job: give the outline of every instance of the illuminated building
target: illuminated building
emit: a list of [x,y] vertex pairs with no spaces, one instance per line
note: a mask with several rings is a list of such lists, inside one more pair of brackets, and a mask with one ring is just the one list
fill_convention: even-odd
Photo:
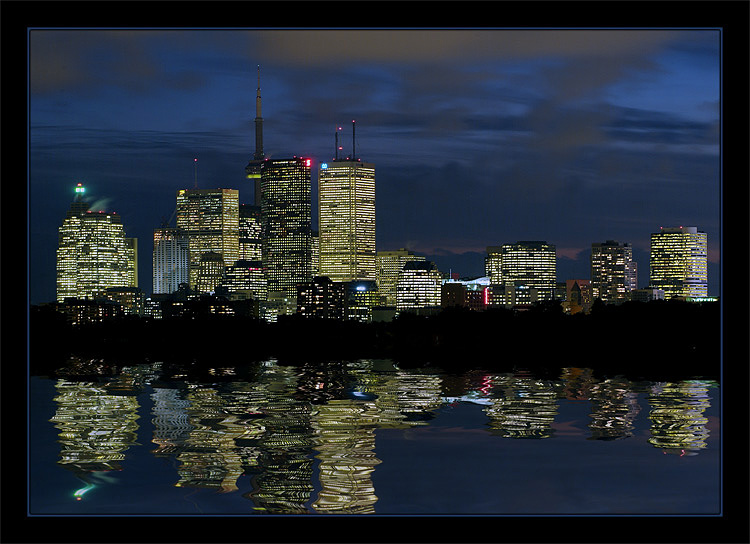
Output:
[[664,300],[664,291],[660,289],[646,288],[642,289],[637,289],[631,292],[631,301],[644,302],[648,302],[654,300]]
[[374,164],[362,162],[353,156],[320,164],[318,180],[319,188],[319,274],[328,277],[333,281],[375,280],[375,169]]
[[565,282],[566,288],[566,298],[562,305],[565,312],[571,314],[575,314],[580,312],[587,313],[591,310],[592,303],[593,303],[591,291],[591,280],[577,279],[572,279]]
[[689,227],[667,228],[661,227],[659,232],[651,234],[650,263],[650,279],[649,288],[664,290],[664,299],[670,299],[676,297],[707,297],[707,236],[705,232],[699,232],[696,227]]
[[445,308],[453,306],[464,307],[474,310],[484,310],[488,302],[488,298],[485,294],[485,290],[489,285],[489,278],[484,277],[466,281],[460,280],[451,280],[444,282],[441,288],[441,306]]
[[254,181],[254,202],[255,206],[260,206],[261,198],[260,194],[261,190],[261,172],[265,158],[263,147],[263,119],[261,115],[261,100],[260,77],[260,68],[258,65],[258,80],[256,96],[256,116],[254,121],[255,127],[255,151],[253,157],[245,168],[246,177]]
[[334,282],[325,276],[316,276],[312,281],[297,285],[297,313],[303,316],[328,319],[345,319],[346,313],[347,285],[342,282]]
[[403,267],[399,276],[397,287],[396,307],[398,311],[410,310],[422,308],[435,308],[440,306],[441,300],[441,275],[432,261],[408,261]]
[[126,238],[120,216],[113,212],[91,211],[88,204],[83,201],[84,187],[79,183],[76,188],[76,198],[58,230],[58,246],[56,256],[56,269],[57,301],[62,302],[67,298],[91,298],[111,287],[137,287],[136,261],[137,247],[135,239]]
[[153,269],[153,294],[167,294],[177,291],[180,283],[189,283],[189,246],[187,234],[176,228],[163,227],[154,230]]
[[189,283],[194,289],[197,283],[202,254],[210,252],[221,253],[225,267],[233,264],[239,257],[239,191],[232,189],[182,189],[177,192],[177,228],[187,234],[189,243]]
[[628,243],[621,243],[611,240],[601,243],[593,243],[591,251],[591,293],[594,300],[598,298],[607,303],[621,303],[630,299],[630,293],[637,288],[637,265],[632,259],[632,246]]
[[242,293],[246,293],[254,299],[261,301],[265,301],[267,297],[267,288],[264,270],[260,261],[237,260],[233,265],[225,268],[225,279],[223,286],[227,289],[231,299],[233,294]]
[[385,306],[395,306],[397,297],[397,285],[401,271],[406,263],[412,261],[424,261],[425,257],[416,255],[412,252],[402,248],[398,250],[386,251],[378,251],[376,254],[376,281],[379,291],[385,298]]
[[225,277],[225,269],[224,260],[221,254],[214,252],[206,252],[201,255],[195,289],[198,293],[212,293],[216,291],[219,286],[223,284]]
[[507,308],[511,308],[517,306],[527,306],[540,301],[538,290],[536,287],[531,287],[524,282],[520,281],[506,281],[499,285],[491,284],[486,288],[486,304],[492,306],[502,306]]
[[262,259],[261,216],[260,206],[253,206],[241,204],[239,210],[239,260],[254,261],[259,261]]
[[[555,246],[543,241],[520,241],[512,244],[505,244],[501,246],[488,246],[487,251],[487,257],[485,262],[486,274],[490,279],[490,285],[501,285],[505,283],[512,283],[517,286],[524,286],[531,294],[531,289],[536,290],[536,300],[541,301],[553,299],[556,286],[556,255]],[[515,304],[523,304],[527,302],[523,301]]]
[[124,314],[131,315],[143,315],[145,303],[145,294],[139,288],[133,287],[115,287],[106,289],[99,298],[119,304]]
[[312,281],[311,159],[295,157],[291,159],[265,160],[261,173],[261,209],[263,242],[262,251],[262,259],[266,272],[268,292],[281,292],[288,297],[295,297],[296,285]]
[[347,283],[348,292],[347,303],[347,319],[351,319],[364,322],[368,322],[372,321],[372,312],[373,308],[383,305],[384,298],[379,292],[375,281],[369,280],[362,280]]

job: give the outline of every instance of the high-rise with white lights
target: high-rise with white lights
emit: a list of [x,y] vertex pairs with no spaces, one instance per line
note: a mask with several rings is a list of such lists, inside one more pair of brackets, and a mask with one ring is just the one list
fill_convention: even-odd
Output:
[[232,189],[182,189],[177,192],[177,228],[188,235],[190,264],[189,268],[189,282],[191,289],[196,287],[201,257],[204,253],[213,252],[221,254],[225,266],[229,266],[239,259],[239,191]]
[[629,243],[621,243],[611,240],[601,243],[593,243],[591,251],[591,294],[594,299],[600,299],[604,302],[611,303],[621,303],[629,300],[631,292],[637,288],[637,273],[636,264],[633,260],[632,247]]
[[135,240],[126,237],[120,216],[114,212],[94,211],[89,210],[89,204],[83,200],[85,188],[79,183],[76,188],[76,197],[58,231],[58,248],[56,254],[56,268],[57,302],[63,302],[67,298],[94,298],[99,296],[109,288],[118,287],[137,287],[136,259],[137,247]]
[[420,256],[409,250],[403,248],[396,250],[381,250],[376,253],[376,280],[378,291],[384,298],[384,304],[387,306],[395,306],[397,297],[397,287],[400,273],[407,262],[419,260],[424,261],[426,257]]
[[659,232],[651,233],[650,262],[650,279],[649,288],[663,290],[665,299],[677,297],[706,297],[708,293],[707,268],[707,236],[705,232],[698,231],[697,227],[661,227]]
[[487,247],[486,273],[490,280],[490,285],[501,285],[506,283],[535,289],[538,301],[551,300],[554,296],[556,284],[556,250],[555,246],[544,241],[519,241],[515,243],[498,246],[491,246]]
[[399,275],[399,280],[397,286],[397,302],[396,306],[398,311],[423,308],[435,308],[441,305],[441,288],[442,282],[441,275],[432,261],[411,261],[405,263]]
[[169,294],[177,291],[181,283],[189,283],[189,245],[187,235],[179,229],[172,227],[162,227],[154,230],[153,251],[153,294]]
[[261,172],[261,209],[262,241],[262,261],[266,272],[268,293],[279,292],[296,298],[296,288],[298,284],[312,281],[311,159],[296,157],[290,159],[280,159],[266,160]]
[[332,281],[343,282],[362,280],[375,280],[376,275],[375,220],[375,169],[374,164],[362,162],[354,156],[339,159],[337,146],[337,157],[330,162],[320,163],[318,176],[319,194],[319,275],[329,277]]

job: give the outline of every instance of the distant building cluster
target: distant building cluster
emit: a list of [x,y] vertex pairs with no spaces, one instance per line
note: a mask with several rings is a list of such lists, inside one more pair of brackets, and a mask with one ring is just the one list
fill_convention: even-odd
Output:
[[175,225],[156,228],[153,234],[153,291],[148,297],[138,289],[137,239],[126,237],[120,217],[116,213],[92,212],[85,201],[83,184],[76,186],[76,196],[60,228],[57,255],[57,300],[74,323],[100,319],[113,315],[134,314],[156,318],[204,314],[249,315],[272,322],[282,315],[297,314],[307,317],[367,321],[389,320],[401,312],[428,314],[453,306],[482,310],[493,307],[522,309],[547,301],[560,300],[566,313],[588,312],[596,300],[611,304],[681,297],[692,301],[707,299],[707,237],[695,227],[662,228],[651,235],[650,280],[647,289],[637,289],[637,269],[630,244],[611,240],[591,244],[590,278],[557,281],[556,246],[545,241],[522,241],[487,247],[484,277],[465,279],[439,272],[434,263],[405,248],[377,251],[375,240],[375,165],[357,159],[352,121],[352,154],[339,156],[339,131],[337,127],[335,159],[318,164],[318,232],[312,230],[312,160],[304,157],[269,159],[263,152],[259,80],[256,101],[256,150],[245,171],[254,195],[254,205],[240,204],[238,189],[200,189],[196,187],[179,189],[176,194]]

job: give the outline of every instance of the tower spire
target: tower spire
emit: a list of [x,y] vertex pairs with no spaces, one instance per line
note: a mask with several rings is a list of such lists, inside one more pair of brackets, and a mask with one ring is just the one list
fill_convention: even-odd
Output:
[[263,145],[263,130],[262,132],[263,119],[261,113],[261,98],[260,75],[260,64],[257,67],[257,81],[256,104],[255,131],[256,147],[254,156],[254,160],[264,160]]

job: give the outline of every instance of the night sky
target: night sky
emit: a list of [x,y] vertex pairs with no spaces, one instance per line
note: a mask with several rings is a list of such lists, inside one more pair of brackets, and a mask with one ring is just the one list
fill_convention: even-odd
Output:
[[260,64],[265,154],[271,158],[305,156],[313,158],[313,210],[317,201],[317,164],[334,158],[336,126],[343,126],[341,143],[347,153],[351,150],[352,120],[356,120],[356,156],[376,166],[377,249],[382,251],[405,247],[434,259],[441,271],[481,276],[486,247],[523,240],[545,240],[557,246],[559,280],[589,277],[590,244],[612,239],[632,243],[639,270],[638,287],[647,286],[650,234],[663,226],[696,226],[707,233],[709,248],[709,295],[720,295],[721,154],[720,141],[722,34],[718,29],[484,30],[67,30],[33,29],[29,33],[29,295],[31,304],[54,301],[56,233],[74,196],[75,183],[83,183],[94,208],[120,213],[127,235],[139,239],[139,287],[151,294],[152,231],[174,214],[176,190],[194,187],[194,158],[198,158],[198,188],[238,188],[241,203],[253,203],[253,191],[243,172],[255,149],[254,127],[257,68]]

